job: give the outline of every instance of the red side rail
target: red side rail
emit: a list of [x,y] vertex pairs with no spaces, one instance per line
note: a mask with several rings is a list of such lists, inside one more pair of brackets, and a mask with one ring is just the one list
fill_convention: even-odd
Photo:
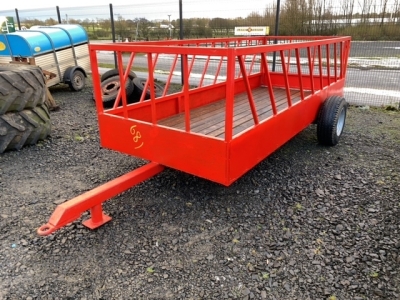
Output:
[[[92,70],[94,78],[98,77],[97,50],[117,52],[118,61],[122,64],[122,53],[131,53],[131,57],[138,53],[145,53],[148,59],[147,68],[149,77],[144,87],[153,90],[153,81],[159,68],[157,64],[159,55],[166,55],[171,57],[171,66],[165,70],[169,74],[164,87],[169,87],[176,76],[180,79],[182,70],[182,81],[184,85],[181,92],[177,94],[178,100],[178,110],[174,113],[184,113],[186,122],[185,131],[191,132],[190,110],[196,105],[201,106],[192,102],[192,90],[204,88],[205,93],[220,84],[226,84],[220,98],[227,99],[225,143],[232,140],[233,113],[230,111],[233,107],[230,102],[238,92],[244,91],[248,94],[249,107],[253,113],[254,125],[259,123],[252,95],[252,87],[255,81],[255,76],[259,76],[267,87],[272,106],[276,115],[276,105],[272,89],[277,86],[286,89],[287,106],[292,107],[290,89],[299,89],[301,96],[301,100],[305,100],[305,91],[310,91],[313,95],[331,84],[345,78],[350,47],[350,37],[299,36],[293,37],[244,37],[213,39],[183,40],[172,40],[156,42],[125,43],[111,44],[96,44],[90,45],[90,55],[92,63]],[[149,117],[139,117],[140,121],[151,122],[155,126],[160,118],[165,117],[161,111],[164,107],[155,102],[156,97],[152,96],[150,102],[151,109]],[[124,91],[121,91],[111,114],[122,114],[126,119],[130,110],[126,104]],[[198,73],[199,78],[194,89],[192,84],[195,64],[202,69]],[[271,71],[271,57],[276,54],[278,67],[276,71]],[[94,82],[95,93],[96,99],[101,99],[99,82]],[[105,113],[100,101],[96,101],[99,116]],[[171,97],[164,92],[163,96],[157,98],[158,103]],[[132,58],[124,67],[129,70],[134,66]],[[210,74],[210,64],[211,60],[216,67],[214,73]],[[255,68],[256,60],[262,68]],[[238,88],[238,82],[242,82],[242,88]],[[123,105],[117,108],[121,101]],[[141,102],[145,102],[142,96]]]

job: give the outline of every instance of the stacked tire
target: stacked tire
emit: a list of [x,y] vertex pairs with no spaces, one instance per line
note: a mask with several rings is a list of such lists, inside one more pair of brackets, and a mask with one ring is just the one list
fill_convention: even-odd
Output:
[[[120,78],[118,69],[111,69],[103,74],[101,77],[101,87],[103,103],[103,108],[112,108],[114,104],[118,94],[122,86]],[[141,98],[143,93],[145,93],[144,100],[151,99],[150,88],[148,85],[146,92],[145,89],[145,84],[148,79],[137,77],[134,72],[130,72],[124,86],[126,95],[127,97],[127,101],[129,104],[138,102]],[[164,88],[160,85],[155,82],[153,82],[156,97],[159,97],[163,94]]]
[[39,140],[43,140],[50,134],[51,128],[50,116],[48,108],[45,103],[47,95],[47,90],[44,76],[41,69],[36,66],[26,65],[11,64],[7,65],[0,65],[0,153],[10,150],[20,150],[23,146],[36,144]]

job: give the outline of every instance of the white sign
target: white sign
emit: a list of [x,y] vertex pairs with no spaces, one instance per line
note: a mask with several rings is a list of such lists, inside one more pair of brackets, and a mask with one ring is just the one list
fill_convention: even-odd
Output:
[[269,35],[269,26],[241,26],[239,27],[235,27],[235,35],[244,36],[262,36]]

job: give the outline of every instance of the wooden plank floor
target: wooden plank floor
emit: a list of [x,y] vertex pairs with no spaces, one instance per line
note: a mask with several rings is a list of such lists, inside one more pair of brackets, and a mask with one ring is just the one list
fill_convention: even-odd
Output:
[[[211,136],[223,139],[225,134],[225,99],[219,101],[191,110],[190,114],[191,126],[191,131],[193,132]],[[254,122],[246,92],[235,96],[234,103],[234,111],[233,136],[253,126]],[[265,120],[273,114],[267,87],[260,87],[252,91],[259,121]],[[185,118],[184,113],[181,113],[159,121],[160,125],[171,127],[176,129],[185,130]],[[273,88],[278,113],[288,107],[287,98],[285,89],[277,88]],[[292,105],[300,101],[300,90],[291,90]],[[306,97],[311,92],[305,92]]]

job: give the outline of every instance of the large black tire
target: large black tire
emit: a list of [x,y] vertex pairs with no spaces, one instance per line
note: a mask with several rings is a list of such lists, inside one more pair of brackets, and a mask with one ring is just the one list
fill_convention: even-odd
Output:
[[[144,91],[144,87],[146,83],[147,79],[143,78],[139,78],[137,77],[132,80],[133,83],[135,87],[134,88],[134,93],[132,97],[134,103],[135,102],[139,101]],[[162,96],[164,89],[162,86],[154,82],[154,89],[156,98]],[[151,90],[149,85],[145,91],[145,95],[144,99],[147,100],[151,98]]]
[[9,64],[9,65],[0,65],[0,115],[13,111],[21,111],[24,109],[33,108],[42,105],[46,99],[46,85],[44,76],[41,69],[36,66],[27,65]]
[[11,112],[1,115],[0,116],[0,154],[7,150],[19,150],[26,145],[34,145],[40,140],[44,139],[51,133],[51,125],[49,112],[46,105],[44,103],[43,105],[30,109],[23,110],[19,112]]
[[[112,108],[117,97],[119,91],[121,87],[121,83],[120,78],[119,76],[115,76],[108,78],[102,82],[101,81],[101,86],[103,105],[104,108]],[[127,98],[129,98],[132,94],[134,90],[134,86],[131,80],[127,79],[125,83],[125,90]]]
[[[109,78],[114,76],[119,75],[119,70],[117,69],[112,69],[105,72],[105,73],[101,75],[101,82],[102,82]],[[138,76],[132,71],[131,71],[128,76],[131,80],[132,80]],[[125,70],[124,71],[125,73]]]
[[85,86],[86,82],[86,80],[85,76],[82,71],[78,70],[75,70],[73,73],[71,80],[69,83],[69,86],[72,91],[78,91],[82,90]]
[[344,130],[348,104],[346,102],[344,98],[339,96],[331,96],[325,100],[319,111],[317,122],[317,137],[320,144],[329,146],[333,146],[337,144]]

